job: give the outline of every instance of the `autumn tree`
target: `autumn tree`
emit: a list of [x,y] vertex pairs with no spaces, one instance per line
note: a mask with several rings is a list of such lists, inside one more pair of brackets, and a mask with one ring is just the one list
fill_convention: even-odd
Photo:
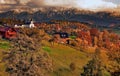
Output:
[[98,42],[98,39],[95,35],[93,42],[94,40],[93,45],[96,46]]
[[119,76],[120,74],[120,48],[116,49],[116,48],[112,49],[109,49],[108,53],[109,61],[109,67],[108,65],[107,69],[111,74],[111,76]]
[[10,52],[6,58],[5,58],[7,61],[7,67],[6,71],[12,76],[46,76],[45,73],[46,75],[48,71],[52,71],[52,61],[49,55],[45,52],[41,50],[41,37],[39,35],[39,30],[37,29],[19,29],[18,35],[16,39],[12,40],[12,46]]
[[97,28],[94,28],[90,29],[90,32],[91,36],[98,36],[99,34],[99,30]]

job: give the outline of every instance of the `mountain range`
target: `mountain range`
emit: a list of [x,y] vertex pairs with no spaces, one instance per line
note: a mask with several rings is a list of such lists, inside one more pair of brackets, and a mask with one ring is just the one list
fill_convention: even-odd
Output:
[[88,11],[84,10],[70,9],[58,8],[60,9],[56,8],[45,8],[47,9],[42,9],[38,11],[32,12],[34,11],[24,11],[20,12],[16,11],[9,11],[0,13],[0,18],[13,18],[23,20],[28,20],[32,19],[37,22],[47,22],[53,20],[61,20],[76,21],[83,22],[96,25],[101,26],[107,26],[120,25],[120,17],[119,13],[111,12],[102,11],[98,12]]

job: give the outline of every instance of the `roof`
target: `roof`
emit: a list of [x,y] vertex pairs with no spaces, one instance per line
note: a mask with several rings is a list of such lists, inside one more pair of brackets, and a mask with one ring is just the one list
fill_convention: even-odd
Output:
[[53,33],[56,34],[69,34],[65,32],[55,32],[57,33]]
[[18,26],[22,26],[22,24],[15,24]]
[[8,28],[10,27],[0,27],[0,31],[4,32],[10,29]]
[[61,38],[68,38],[69,36],[69,34],[65,32],[58,32],[53,34],[59,34]]
[[3,32],[8,31],[10,29],[14,29],[16,32],[16,29],[9,27],[0,27],[0,31]]
[[28,25],[32,23],[30,22],[27,22],[23,24]]

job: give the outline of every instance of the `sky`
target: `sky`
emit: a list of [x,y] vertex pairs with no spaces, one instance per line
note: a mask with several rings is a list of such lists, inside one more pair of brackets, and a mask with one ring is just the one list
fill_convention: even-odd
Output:
[[0,0],[0,4],[1,8],[0,6],[0,11],[3,10],[1,11],[6,11],[12,9],[18,9],[18,6],[25,7],[34,8],[38,8],[46,6],[49,7],[49,6],[53,6],[58,7],[56,6],[65,7],[76,8],[80,9],[95,10],[109,9],[114,8],[112,9],[120,7],[120,0]]

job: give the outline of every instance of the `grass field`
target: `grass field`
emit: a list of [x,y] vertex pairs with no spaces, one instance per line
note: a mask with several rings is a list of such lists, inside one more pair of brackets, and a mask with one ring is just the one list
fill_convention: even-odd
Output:
[[0,40],[0,49],[8,50],[6,49],[8,49],[10,45],[8,44],[10,43],[4,40]]
[[0,76],[8,76],[8,75],[5,71],[5,69],[6,67],[4,62],[2,62],[3,57],[4,57],[2,53],[2,51],[7,51],[9,47],[9,43],[8,42],[4,40],[0,40]]
[[[54,72],[50,75],[53,76],[80,76],[80,74],[83,70],[83,66],[87,64],[86,63],[89,61],[90,57],[89,59],[85,53],[84,53],[69,47],[69,46],[59,44],[59,46],[56,42],[53,46],[49,45],[51,44],[45,41],[43,41],[44,47],[43,45],[43,50],[48,52],[52,58],[53,60],[54,68]],[[72,62],[75,63],[76,67],[76,70],[75,71],[71,71],[69,66]]]

